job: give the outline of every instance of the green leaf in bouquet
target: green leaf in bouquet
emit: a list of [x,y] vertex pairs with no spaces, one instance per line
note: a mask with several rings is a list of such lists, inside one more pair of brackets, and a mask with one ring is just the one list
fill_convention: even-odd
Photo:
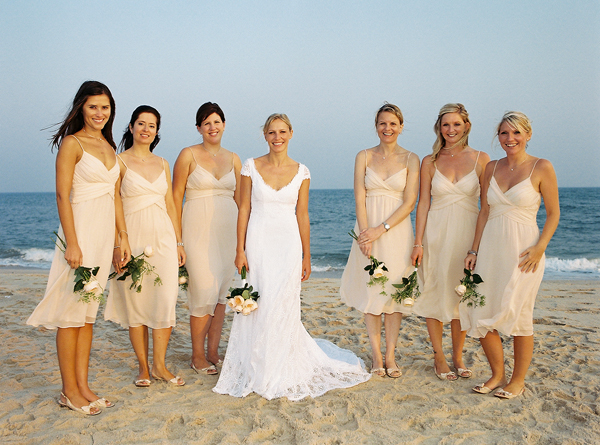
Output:
[[83,280],[77,280],[75,281],[74,292],[77,292],[83,290],[84,286],[84,284]]
[[477,284],[483,283],[483,281],[479,274],[473,274],[472,277],[474,283]]
[[471,271],[469,269],[465,268],[464,270],[464,274],[468,277],[472,276],[471,275]]
[[245,264],[244,266],[242,266],[241,273],[241,277],[244,281],[246,278],[247,274],[247,270]]
[[98,266],[92,269],[92,275],[95,276],[96,276],[98,272],[100,267]]

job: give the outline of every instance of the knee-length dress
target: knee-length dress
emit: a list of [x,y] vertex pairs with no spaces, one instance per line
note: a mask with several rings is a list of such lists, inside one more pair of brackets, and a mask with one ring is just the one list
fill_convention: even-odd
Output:
[[232,157],[232,169],[219,180],[196,161],[196,166],[187,179],[185,201],[182,218],[182,237],[187,255],[186,266],[189,276],[187,295],[190,315],[197,317],[213,315],[217,304],[225,304],[228,291],[236,271],[234,264],[236,245],[237,206],[234,200],[236,181]]
[[153,329],[160,329],[176,326],[176,307],[178,292],[178,266],[177,243],[174,227],[167,213],[165,198],[168,188],[167,178],[163,162],[163,172],[152,182],[128,167],[121,183],[121,194],[129,242],[133,257],[141,254],[147,245],[153,248],[153,255],[145,260],[153,266],[163,285],[154,285],[155,274],[149,273],[142,280],[142,289],[139,294],[129,286],[133,283],[130,276],[124,281],[111,280],[110,289],[105,312],[105,319],[118,323],[124,328],[143,326],[147,326]]
[[350,351],[342,349],[325,340],[312,338],[302,324],[300,298],[302,266],[302,245],[295,211],[300,187],[304,179],[311,178],[308,169],[300,163],[296,175],[290,183],[279,190],[275,190],[265,183],[255,167],[253,159],[248,159],[242,169],[242,174],[252,179],[251,212],[247,228],[246,251],[249,268],[248,281],[259,293],[258,308],[247,316],[240,313],[235,314],[223,367],[217,384],[213,390],[218,393],[242,397],[254,392],[268,399],[286,397],[291,400],[299,400],[309,396],[316,397],[332,389],[350,387],[368,380],[371,376],[365,371],[363,362]]
[[[372,243],[371,255],[384,263],[388,269],[386,275],[389,279],[385,286],[386,295],[381,295],[381,287],[377,284],[370,287],[366,285],[369,280],[368,272],[363,269],[371,262],[360,250],[357,242],[353,241],[347,264],[342,275],[340,291],[342,301],[348,305],[362,312],[377,315],[384,313],[402,312],[407,314],[412,312],[412,308],[396,302],[390,296],[397,290],[391,285],[399,283],[411,265],[410,257],[414,240],[411,219],[407,217]],[[408,175],[407,167],[384,180],[367,165],[365,173],[366,203],[367,222],[369,227],[376,227],[389,218],[403,204],[403,197]],[[357,235],[360,231],[356,222],[354,229]]]
[[489,217],[482,235],[476,266],[474,272],[480,274],[484,282],[478,286],[478,291],[486,297],[484,307],[468,308],[465,303],[461,303],[459,309],[462,328],[472,337],[483,337],[489,332],[495,330],[509,336],[533,336],[533,309],[538,290],[544,274],[545,258],[544,254],[535,272],[522,273],[518,266],[522,259],[518,257],[524,250],[536,244],[539,238],[539,229],[536,222],[536,217],[541,201],[541,194],[533,188],[530,176],[503,193],[492,175],[487,197],[490,208]]
[[[109,171],[99,159],[86,152],[77,138],[73,135],[83,150],[83,155],[75,167],[70,198],[77,241],[83,255],[82,265],[89,268],[100,267],[96,278],[99,284],[105,288],[110,270],[112,260],[115,225],[115,213],[114,202],[115,184],[119,176],[118,161]],[[26,323],[35,326],[43,326],[49,329],[79,327],[95,322],[99,303],[93,300],[88,303],[79,302],[79,295],[73,292],[75,274],[64,258],[64,253],[56,246],[50,271],[45,295]],[[61,238],[66,239],[61,225],[58,231]]]
[[436,168],[431,183],[431,192],[432,200],[428,215],[423,241],[424,247],[423,258],[419,273],[422,282],[421,295],[416,301],[413,309],[415,314],[423,317],[436,319],[442,322],[449,322],[454,319],[459,319],[459,308],[460,298],[454,290],[464,275],[464,258],[472,245],[479,208],[478,203],[480,192],[479,180],[476,171],[479,152],[473,170],[454,184]]

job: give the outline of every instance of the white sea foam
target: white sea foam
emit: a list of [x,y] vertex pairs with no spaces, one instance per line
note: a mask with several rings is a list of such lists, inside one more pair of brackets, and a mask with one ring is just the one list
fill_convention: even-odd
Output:
[[18,255],[0,259],[0,266],[17,267],[27,267],[42,268],[46,269],[50,268],[54,253],[54,249],[29,248],[31,249],[18,249]]
[[580,258],[572,259],[546,258],[546,271],[552,273],[553,275],[562,273],[589,274],[597,275],[600,274],[600,259],[596,258],[594,259]]

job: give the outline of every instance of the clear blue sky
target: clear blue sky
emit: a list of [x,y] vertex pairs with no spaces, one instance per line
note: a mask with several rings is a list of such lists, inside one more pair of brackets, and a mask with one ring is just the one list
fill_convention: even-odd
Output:
[[220,103],[228,123],[222,144],[244,158],[262,155],[267,149],[259,127],[272,112],[287,112],[295,128],[289,155],[311,168],[313,188],[351,188],[355,153],[379,143],[372,124],[375,111],[385,101],[399,105],[405,115],[405,130],[398,143],[422,157],[430,152],[434,137],[432,127],[440,107],[447,102],[462,102],[474,122],[469,145],[488,152],[493,160],[504,155],[493,139],[495,125],[506,110],[524,111],[534,122],[530,153],[553,161],[561,186],[600,186],[600,2],[593,0],[570,2],[546,0],[388,2],[350,1],[205,2],[126,1],[2,1],[0,5],[0,192],[54,191],[54,156],[47,143],[52,132],[40,130],[62,120],[79,85],[89,79],[104,81],[112,90],[117,106],[114,134],[118,141],[134,108],[141,104],[153,105],[163,114],[162,139],[155,152],[173,163],[182,148],[201,141],[194,125],[196,109],[206,100]]

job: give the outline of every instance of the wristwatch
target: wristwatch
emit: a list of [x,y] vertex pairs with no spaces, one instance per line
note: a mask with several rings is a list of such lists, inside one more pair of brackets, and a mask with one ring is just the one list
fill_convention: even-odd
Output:
[[387,222],[383,221],[385,222],[382,223],[384,228],[386,231],[386,232],[390,230],[391,227],[390,226]]

